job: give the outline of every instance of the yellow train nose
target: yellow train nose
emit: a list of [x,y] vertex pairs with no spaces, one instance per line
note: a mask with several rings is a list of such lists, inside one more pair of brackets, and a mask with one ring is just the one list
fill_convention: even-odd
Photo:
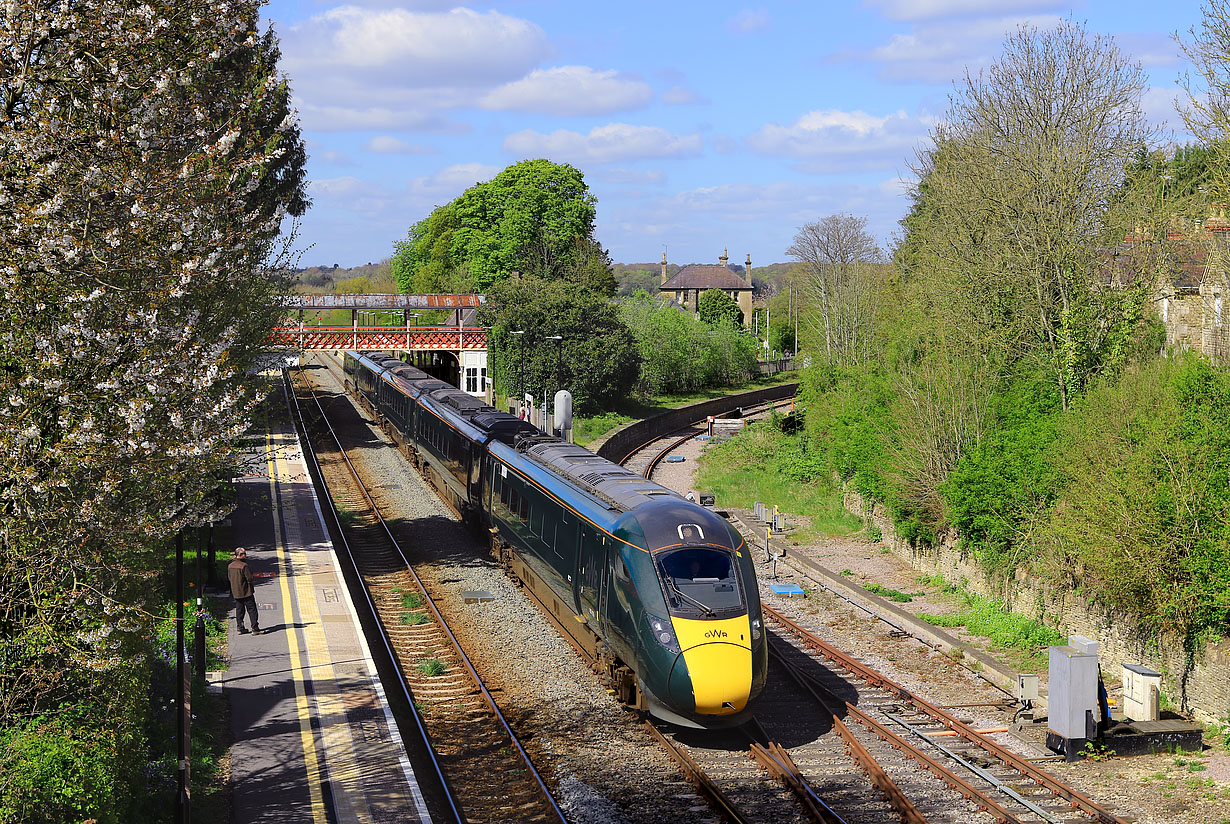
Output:
[[752,677],[752,655],[750,647],[750,626],[746,615],[718,621],[710,620],[703,621],[673,618],[672,622],[683,652],[678,656],[670,678],[670,692],[678,707],[693,704],[697,713],[709,715],[726,715],[738,712],[747,706],[750,696]]

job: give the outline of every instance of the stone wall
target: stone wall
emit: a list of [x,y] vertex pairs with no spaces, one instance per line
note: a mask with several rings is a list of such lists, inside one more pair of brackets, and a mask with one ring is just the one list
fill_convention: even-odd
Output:
[[1100,642],[1099,660],[1105,681],[1112,687],[1120,683],[1122,663],[1140,663],[1164,673],[1163,690],[1176,705],[1207,723],[1230,717],[1230,640],[1223,640],[1198,649],[1189,663],[1181,637],[1157,636],[1140,631],[1126,616],[1115,615],[1089,602],[1070,587],[1049,586],[1022,573],[1009,582],[989,582],[971,557],[961,552],[953,535],[942,536],[935,547],[916,548],[896,535],[890,515],[882,505],[874,505],[869,513],[864,498],[846,487],[844,505],[851,513],[870,518],[882,531],[884,543],[921,573],[942,575],[948,582],[962,584],[966,590],[1006,603],[1015,613],[1038,619],[1066,635],[1079,634]]

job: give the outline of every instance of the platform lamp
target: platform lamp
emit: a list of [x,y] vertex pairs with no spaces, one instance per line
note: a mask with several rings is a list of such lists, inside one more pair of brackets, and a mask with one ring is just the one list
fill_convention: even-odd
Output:
[[524,400],[524,338],[525,330],[517,330],[508,332],[510,336],[518,336],[519,345],[518,346],[519,361],[518,368],[519,372],[516,393],[519,407],[523,408]]
[[[562,345],[563,335],[551,335],[544,338],[546,340],[552,340],[556,342],[558,346],[557,351],[557,365],[556,384],[555,388],[559,389],[559,382],[560,360],[562,357]],[[552,400],[552,395],[545,392],[544,386],[544,409]],[[554,430],[554,421],[552,418],[549,428]],[[557,410],[552,409],[552,414]]]

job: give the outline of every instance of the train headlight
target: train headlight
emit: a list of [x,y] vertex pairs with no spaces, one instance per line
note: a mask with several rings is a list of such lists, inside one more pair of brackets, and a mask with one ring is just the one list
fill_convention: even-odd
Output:
[[762,621],[760,618],[756,618],[751,621],[751,632],[753,640],[759,640],[762,633]]
[[680,647],[677,639],[673,631],[673,628],[668,620],[650,616],[650,625],[653,633],[657,641],[668,650],[674,653],[680,653]]

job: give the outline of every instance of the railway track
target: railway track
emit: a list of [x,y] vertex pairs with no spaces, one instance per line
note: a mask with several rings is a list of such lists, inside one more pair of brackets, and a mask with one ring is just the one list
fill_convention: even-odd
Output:
[[343,398],[334,411],[335,397],[320,398],[301,371],[291,396],[300,415],[325,492],[327,508],[336,514],[336,525],[342,538],[339,544],[356,571],[410,703],[414,726],[423,732],[447,793],[446,805],[459,821],[560,822],[566,820],[559,806],[419,578],[380,512],[378,505],[346,455],[346,424],[333,425],[330,414],[343,413],[356,417],[349,400]]
[[[725,736],[659,733],[659,740],[670,749],[685,774],[725,821],[888,822],[974,824],[993,821],[1015,824],[1086,822],[1124,824],[1122,819],[948,713],[913,694],[765,605],[766,616],[777,623],[771,632],[769,684],[757,703],[755,722]],[[693,426],[645,443],[624,464],[648,477],[661,460],[703,429]],[[789,793],[765,782],[779,782]],[[845,677],[823,662],[847,673]]]
[[[787,662],[795,677],[817,691],[817,698],[837,715],[845,714],[857,720],[867,736],[883,740],[952,788],[998,822],[1098,822],[1102,824],[1124,824],[1123,820],[1081,793],[957,718],[824,641],[797,623],[766,605],[766,617],[782,629],[773,647],[776,658]],[[821,664],[821,659],[845,671],[859,682],[852,694],[850,682]]]

